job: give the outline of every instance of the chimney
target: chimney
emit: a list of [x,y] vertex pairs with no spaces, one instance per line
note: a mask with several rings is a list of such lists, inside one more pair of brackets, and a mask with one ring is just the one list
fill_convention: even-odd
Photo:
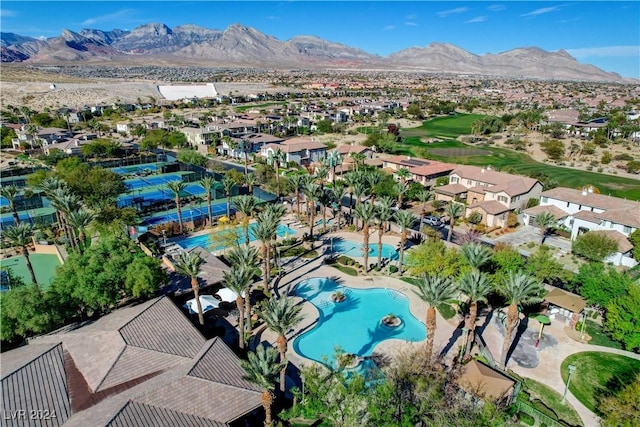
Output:
[[589,194],[590,193],[593,193],[594,190],[592,186],[588,186],[587,190]]
[[488,171],[492,170],[492,168],[489,164],[486,168]]
[[481,168],[481,173],[485,173],[485,168]]
[[582,189],[582,196],[586,196],[587,194],[587,190],[584,186]]

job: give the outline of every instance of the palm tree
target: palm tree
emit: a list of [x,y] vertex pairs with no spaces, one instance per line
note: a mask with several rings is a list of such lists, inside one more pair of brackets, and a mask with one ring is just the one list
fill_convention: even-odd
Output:
[[395,217],[396,223],[400,229],[401,235],[400,247],[399,262],[399,266],[398,266],[401,276],[403,272],[403,263],[404,251],[407,238],[407,233],[411,228],[411,226],[415,223],[416,219],[412,212],[405,210],[400,210],[395,213]]
[[287,346],[286,334],[298,324],[305,317],[300,315],[301,306],[296,304],[294,300],[286,296],[278,299],[272,298],[266,301],[260,308],[259,315],[268,327],[270,329],[278,335],[276,342],[280,353],[280,362],[284,364],[280,374],[280,390],[283,394],[285,390],[286,358]]
[[318,200],[322,208],[323,228],[323,232],[327,231],[326,230],[326,212],[327,208],[332,204],[333,199],[331,195],[328,191],[322,190],[321,191]]
[[52,204],[61,214],[61,218],[63,221],[63,226],[71,247],[75,249],[76,243],[75,234],[73,229],[70,224],[69,217],[72,212],[81,208],[81,201],[80,197],[72,193],[67,186],[53,191],[54,198],[51,200]]
[[19,225],[20,221],[17,209],[15,202],[18,195],[19,195],[20,191],[16,186],[12,185],[9,185],[0,187],[0,195],[8,200],[10,209],[13,214],[14,220],[15,225]]
[[253,144],[249,141],[245,139],[242,139],[238,145],[239,150],[242,152],[244,160],[244,176],[246,177],[248,174],[248,156],[251,151],[252,146]]
[[397,204],[398,208],[402,208],[402,198],[403,194],[406,190],[407,186],[407,181],[413,176],[407,167],[402,167],[396,172],[396,176],[400,179],[400,185],[398,193],[398,200]]
[[448,278],[435,275],[425,275],[417,284],[418,290],[413,290],[422,300],[429,305],[426,316],[427,342],[426,350],[427,360],[431,360],[436,329],[436,307],[442,304],[447,304],[453,301],[458,291],[456,285]]
[[335,183],[336,173],[336,168],[337,166],[342,164],[342,157],[338,151],[337,150],[333,150],[328,153],[326,160],[326,163],[328,167],[332,169],[332,183]]
[[179,231],[181,235],[183,232],[183,224],[181,208],[181,194],[185,189],[187,187],[187,183],[180,181],[172,181],[167,184],[167,188],[173,195],[175,200],[179,225]]
[[488,247],[479,243],[466,243],[461,246],[460,250],[461,254],[473,270],[477,271],[491,259],[493,255],[493,251]]
[[[369,194],[369,189],[366,183],[362,182],[356,182],[352,187],[353,194],[356,196],[356,206],[362,203],[362,199],[368,194]],[[354,215],[353,214],[351,207],[350,208],[350,215]]]
[[289,181],[290,185],[294,192],[294,196],[296,200],[296,207],[298,219],[300,218],[300,191],[302,184],[305,179],[305,175],[298,174],[294,174],[289,177]]
[[87,245],[86,236],[86,229],[95,218],[94,214],[83,208],[80,208],[69,213],[68,219],[71,227],[77,232],[77,241],[76,246],[81,254],[85,248],[91,245]]
[[222,180],[222,184],[227,200],[227,217],[230,218],[231,200],[231,196],[233,188],[235,185],[235,181],[228,176],[224,176],[226,177]]
[[249,223],[257,204],[256,200],[253,196],[247,195],[243,195],[237,197],[234,202],[234,204],[236,211],[242,214],[242,224],[245,236],[245,245],[249,245],[250,240],[249,231]]
[[216,182],[214,176],[207,175],[202,178],[199,183],[204,189],[206,193],[206,197],[208,210],[208,214],[209,226],[213,225],[212,208],[212,192],[215,188],[215,184]]
[[[313,243],[315,215],[316,206],[316,202],[320,195],[321,190],[319,185],[313,182],[307,182],[304,188],[303,187],[303,192],[307,201],[307,207],[310,213],[310,238]],[[310,204],[310,209],[308,208]]]
[[277,361],[279,356],[278,350],[272,347],[265,347],[261,345],[257,348],[255,353],[249,352],[247,355],[247,360],[240,360],[241,365],[246,373],[245,379],[259,386],[262,390],[262,402],[265,412],[265,426],[269,427],[272,426],[271,407],[273,403],[274,397],[273,393],[279,373],[287,364]]
[[247,185],[248,189],[250,195],[253,195],[253,191],[254,187],[257,183],[257,179],[256,175],[252,173],[247,173],[249,174],[245,175],[244,180],[245,185]]
[[280,175],[279,170],[280,166],[286,159],[286,154],[279,148],[269,152],[267,163],[273,167],[275,171],[277,194],[279,197],[281,193],[280,190]]
[[491,278],[485,273],[478,270],[473,270],[463,274],[459,279],[458,285],[461,291],[465,293],[469,298],[469,310],[465,325],[468,330],[466,340],[464,353],[465,355],[470,352],[473,342],[477,316],[478,302],[486,302],[488,294],[492,291],[493,286]]
[[542,234],[541,245],[543,245],[547,237],[550,233],[557,225],[557,220],[553,214],[547,211],[543,211],[535,217],[536,223],[540,226],[542,230]]
[[[225,257],[233,268],[247,268],[253,276],[259,265],[259,253],[257,248],[247,245],[239,245],[234,247],[225,254]],[[248,281],[245,291],[245,303],[244,314],[246,319],[247,331],[250,335],[252,333],[251,316],[251,303],[250,298],[252,281]]]
[[376,206],[375,220],[377,225],[378,235],[378,256],[377,265],[380,269],[382,265],[382,238],[387,224],[393,217],[394,212],[391,208],[394,201],[389,197],[386,196],[379,199],[380,204]]
[[447,236],[447,241],[450,242],[453,234],[454,226],[457,217],[461,216],[463,209],[463,205],[459,203],[453,201],[447,205],[446,212],[450,219],[450,227],[449,232]]
[[29,256],[28,247],[27,249],[28,244],[32,242],[33,228],[31,224],[23,222],[16,225],[8,226],[4,229],[3,236],[6,239],[10,242],[12,246],[17,246],[21,247],[23,256],[25,257],[26,264],[30,274],[33,283],[37,285],[37,280]]
[[270,246],[273,235],[277,229],[277,224],[274,219],[268,215],[258,214],[256,223],[253,231],[255,238],[262,243],[262,254],[264,267],[263,268],[263,285],[265,290],[268,290],[268,285],[270,273]]
[[204,320],[201,303],[199,297],[199,289],[198,274],[200,273],[201,267],[204,261],[197,252],[183,252],[178,255],[175,260],[174,265],[176,272],[190,278],[191,280],[191,285],[197,305],[198,317],[200,325],[204,325]]
[[431,192],[425,189],[426,190],[421,190],[417,195],[418,201],[422,204],[421,211],[420,224],[422,225],[424,222],[424,218],[426,214],[426,204],[431,198]]
[[[245,345],[244,306],[244,300],[249,298],[249,294],[245,294],[246,291],[250,286],[252,280],[253,272],[251,269],[246,266],[242,266],[236,267],[223,274],[225,286],[233,291],[237,294],[236,303],[238,311],[239,344],[239,349],[244,349]],[[245,297],[241,296],[244,294]]]
[[370,203],[359,203],[355,208],[355,215],[362,221],[363,227],[363,245],[362,249],[364,254],[364,264],[365,272],[367,272],[369,267],[368,265],[369,243],[369,228],[375,218],[376,210],[374,205]]
[[343,181],[339,181],[332,185],[332,192],[334,200],[338,205],[338,215],[337,219],[338,229],[341,229],[341,224],[343,208],[343,202],[342,202],[344,198],[347,194],[347,189],[342,182]]
[[364,176],[366,184],[368,185],[368,189],[370,193],[371,197],[370,202],[373,203],[375,202],[376,194],[376,185],[380,182],[382,178],[381,174],[378,169],[374,169],[366,172]]
[[498,292],[505,296],[509,304],[506,317],[505,326],[505,335],[500,363],[500,366],[504,369],[506,368],[507,356],[511,343],[513,330],[515,329],[518,319],[518,305],[523,304],[532,304],[542,301],[542,296],[545,291],[541,282],[534,276],[527,275],[523,272],[509,272],[508,276],[506,277],[502,286],[498,288]]

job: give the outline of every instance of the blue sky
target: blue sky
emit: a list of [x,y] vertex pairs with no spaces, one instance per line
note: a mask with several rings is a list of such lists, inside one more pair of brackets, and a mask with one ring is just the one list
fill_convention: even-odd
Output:
[[476,54],[497,53],[520,47],[536,46],[548,51],[566,50],[580,62],[595,65],[607,71],[614,71],[625,77],[640,78],[640,1],[574,1],[560,2],[526,1],[475,1],[467,2],[445,1],[252,1],[109,1],[87,0],[83,2],[59,1],[42,2],[2,0],[0,8],[0,31],[35,37],[56,37],[64,28],[76,31],[86,28],[106,30],[117,29],[130,30],[144,23],[160,22],[172,27],[185,24],[196,24],[207,28],[224,30],[229,24],[240,23],[285,41],[297,35],[314,35],[330,41],[344,44],[383,56],[413,46],[423,47],[432,42],[450,43]]

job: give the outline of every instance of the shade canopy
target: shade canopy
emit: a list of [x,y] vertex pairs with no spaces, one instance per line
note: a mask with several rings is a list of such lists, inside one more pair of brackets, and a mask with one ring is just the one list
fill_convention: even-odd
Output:
[[[212,295],[200,295],[199,297],[202,308],[202,312],[204,313],[217,307],[218,309],[220,301]],[[197,303],[195,297],[187,302],[183,307],[189,310],[190,314],[194,314],[198,313]]]
[[[227,302],[235,302],[238,296],[238,294],[232,290],[228,288],[222,288],[215,294],[219,296],[222,301]],[[244,291],[241,296],[244,297]]]
[[585,308],[587,304],[585,300],[580,296],[566,291],[558,288],[555,288],[546,295],[544,299],[549,303],[568,310],[575,313],[580,313]]

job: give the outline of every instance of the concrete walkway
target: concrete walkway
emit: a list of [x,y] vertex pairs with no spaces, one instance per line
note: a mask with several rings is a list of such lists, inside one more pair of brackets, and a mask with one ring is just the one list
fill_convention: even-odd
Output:
[[[591,345],[577,341],[569,336],[566,331],[567,326],[562,321],[554,320],[551,325],[545,326],[541,343],[537,349],[531,344],[532,340],[526,339],[533,335],[537,336],[538,332],[537,324],[529,328],[522,334],[511,354],[506,367],[520,376],[530,378],[549,386],[562,395],[565,390],[565,384],[561,375],[561,366],[563,361],[572,354],[589,351],[594,352],[604,352],[617,354],[640,360],[640,355],[622,350],[606,347]],[[503,332],[498,326],[496,320],[492,318],[484,330],[482,335],[489,349],[496,359],[500,358],[504,336]],[[568,391],[566,398],[567,402],[576,410],[586,427],[596,427],[600,425],[600,419]],[[522,360],[522,355],[527,356],[527,361]]]

